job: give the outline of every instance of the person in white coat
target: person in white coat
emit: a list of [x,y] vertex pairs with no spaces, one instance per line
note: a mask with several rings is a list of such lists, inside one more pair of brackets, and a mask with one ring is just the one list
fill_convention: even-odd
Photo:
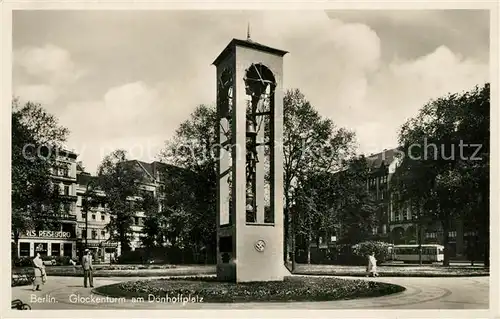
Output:
[[44,284],[46,280],[46,276],[45,267],[43,261],[40,257],[40,253],[37,253],[35,258],[33,259],[34,275],[33,287],[33,291],[37,290],[41,290],[40,285]]
[[368,262],[367,271],[370,277],[371,276],[376,277],[378,276],[377,267],[377,261],[375,257],[375,253],[372,252],[369,256],[368,254]]

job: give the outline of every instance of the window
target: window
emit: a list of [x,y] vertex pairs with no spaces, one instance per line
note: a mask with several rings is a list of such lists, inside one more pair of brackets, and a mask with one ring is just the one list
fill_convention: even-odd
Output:
[[104,221],[105,221],[105,215],[101,214],[101,220]]
[[40,253],[40,256],[47,256],[48,250],[48,244],[46,243],[35,243],[35,253]]
[[64,188],[64,195],[70,195],[70,189],[69,185],[65,185]]
[[72,256],[72,252],[73,244],[71,243],[64,243],[63,246],[63,256],[73,257]]
[[92,220],[96,220],[96,215],[94,214],[92,214]]
[[101,232],[101,237],[104,238],[106,234],[106,233],[103,229]]
[[61,169],[61,175],[67,177],[69,177],[69,167],[67,166],[63,167]]
[[69,203],[64,203],[64,212],[67,214],[69,214],[71,210],[71,204]]
[[30,243],[20,243],[19,246],[19,253],[20,257],[29,257],[30,255]]
[[60,254],[61,244],[59,243],[52,243],[51,246],[51,256],[60,256]]
[[138,217],[134,217],[134,224],[137,225],[139,224],[139,218]]
[[83,212],[80,214],[82,215],[82,219],[85,219],[86,218],[86,214],[87,213]]
[[456,231],[452,231],[448,233],[449,237],[454,238],[456,237]]
[[92,238],[93,239],[97,239],[97,231],[96,230],[92,230],[91,234]]

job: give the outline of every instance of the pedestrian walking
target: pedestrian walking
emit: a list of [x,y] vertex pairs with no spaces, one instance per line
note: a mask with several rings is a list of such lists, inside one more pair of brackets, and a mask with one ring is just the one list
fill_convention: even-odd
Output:
[[34,274],[33,287],[33,291],[38,290],[36,291],[40,291],[40,285],[43,285],[46,281],[46,275],[45,266],[42,259],[41,258],[39,253],[35,253],[37,254],[33,260]]
[[377,266],[377,261],[375,257],[375,253],[373,251],[371,254],[367,256],[368,262],[368,264],[366,270],[367,271],[369,276],[376,277],[378,277]]
[[92,275],[93,270],[92,261],[92,256],[89,250],[85,248],[85,254],[82,259],[82,266],[84,273],[84,286],[86,289],[87,285],[87,281],[92,289],[93,286],[93,273]]

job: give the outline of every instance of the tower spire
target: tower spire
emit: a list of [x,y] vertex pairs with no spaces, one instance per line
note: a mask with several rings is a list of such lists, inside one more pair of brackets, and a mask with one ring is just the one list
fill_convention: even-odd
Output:
[[247,28],[247,41],[251,41],[250,30],[250,24],[248,21]]

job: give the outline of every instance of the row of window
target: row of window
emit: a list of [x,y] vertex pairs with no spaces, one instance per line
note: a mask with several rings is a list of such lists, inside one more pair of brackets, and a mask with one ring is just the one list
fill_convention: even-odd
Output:
[[368,179],[368,183],[369,187],[373,187],[377,185],[377,181],[380,185],[384,185],[387,184],[388,179],[388,175],[385,175],[380,177],[370,178]]
[[59,163],[58,162],[57,167],[53,167],[51,170],[51,172],[53,175],[65,177],[71,177],[70,174],[70,164]]
[[[135,216],[137,217],[133,217],[133,225],[138,226],[143,226],[144,222],[144,218],[143,217],[139,217]],[[89,215],[89,220],[96,221],[97,221],[97,215],[94,213],[93,213]],[[104,213],[101,213],[100,218],[101,221],[106,221],[106,217]],[[86,214],[85,212],[81,212],[81,218],[84,220],[86,218]]]
[[[92,221],[96,221],[97,220],[96,215],[95,213],[94,213],[89,216]],[[106,219],[105,215],[101,213],[101,221],[105,221]],[[83,212],[81,214],[82,219],[85,219],[86,218],[86,214],[87,213]]]
[[[437,238],[438,234],[435,232],[429,232],[425,234],[425,237],[428,238]],[[448,234],[449,237],[452,238],[456,238],[457,234],[457,232],[455,231],[450,231]]]
[[71,186],[66,184],[64,184],[60,183],[62,184],[54,184],[54,189],[57,193],[58,191],[60,195],[65,195],[67,196],[72,195],[71,188]]
[[[108,204],[103,202],[97,202],[93,204],[93,208],[100,208],[105,209],[103,208],[108,208]],[[77,205],[78,207],[82,207],[83,203],[83,196],[79,195],[78,194],[77,201]]]
[[[394,250],[394,253],[398,255],[414,255],[418,254],[418,247],[412,248],[397,248],[397,246]],[[437,253],[442,254],[442,249],[435,247],[437,248],[422,247],[422,254],[425,255],[436,255]]]
[[389,221],[396,221],[394,222],[405,221],[411,220],[413,219],[411,213],[407,212],[405,213],[399,213],[391,215],[391,220]]
[[[100,238],[98,238],[98,234],[99,234],[98,230],[92,229],[88,229],[89,232],[90,230],[90,234],[89,238],[94,239],[105,239],[106,235],[106,231],[105,230],[101,230],[100,233]],[[82,238],[85,238],[85,229],[82,229]]]
[[[51,249],[50,256],[61,256],[61,248],[62,250],[62,256],[66,256],[71,257],[72,255],[72,243],[66,243],[62,244],[58,243],[51,243]],[[41,256],[48,256],[48,247],[49,249],[48,243],[34,243],[34,247],[35,253],[40,253]],[[21,257],[30,257],[31,255],[30,253],[31,243],[23,242],[19,244],[20,251],[19,253]]]

